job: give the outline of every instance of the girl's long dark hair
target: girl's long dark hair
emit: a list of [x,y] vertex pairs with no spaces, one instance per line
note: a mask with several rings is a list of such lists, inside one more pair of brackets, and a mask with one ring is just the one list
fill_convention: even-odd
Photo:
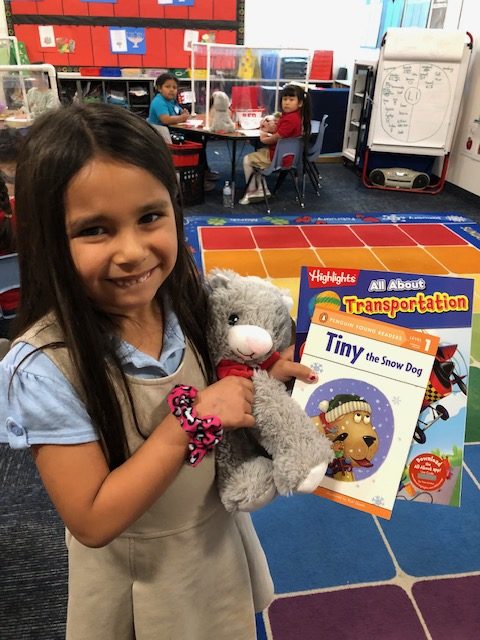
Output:
[[299,85],[291,83],[284,86],[282,90],[281,97],[286,96],[296,96],[299,101],[303,103],[300,109],[302,116],[302,134],[306,148],[307,147],[311,132],[311,101],[309,93],[304,88]]
[[16,178],[16,205],[18,249],[21,275],[21,305],[15,328],[16,336],[23,332],[49,312],[53,312],[63,334],[64,342],[51,347],[66,346],[74,365],[89,415],[99,435],[112,469],[122,463],[128,455],[120,405],[107,362],[111,364],[116,378],[122,380],[135,423],[140,431],[128,385],[109,337],[116,328],[114,320],[97,309],[88,298],[73,263],[65,226],[65,194],[71,180],[83,166],[96,156],[101,155],[145,169],[162,183],[168,191],[174,207],[178,240],[178,256],[174,269],[162,287],[162,294],[168,294],[183,331],[200,355],[208,382],[213,381],[213,370],[206,346],[206,294],[184,238],[183,215],[179,202],[177,180],[170,153],[161,136],[143,120],[120,107],[90,104],[69,106],[42,115],[33,125],[18,159]]
[[12,222],[13,214],[8,191],[8,188],[5,181],[0,174],[0,254],[14,253],[16,249],[16,245],[14,231]]

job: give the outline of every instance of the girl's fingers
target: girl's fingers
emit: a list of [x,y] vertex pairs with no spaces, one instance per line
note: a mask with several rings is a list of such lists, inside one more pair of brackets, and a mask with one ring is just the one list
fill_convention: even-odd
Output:
[[293,378],[297,378],[303,382],[311,384],[318,381],[318,376],[313,370],[306,366],[293,361],[294,353],[294,345],[291,345],[280,353],[281,358],[274,363],[268,370],[269,375],[283,382],[287,382]]
[[291,362],[287,361],[285,365],[285,371],[289,374],[290,378],[295,378],[301,380],[302,382],[311,384],[318,381],[318,376],[315,371],[306,366],[299,363]]
[[255,427],[255,420],[252,414],[250,413],[246,413],[243,421],[242,428],[250,428]]

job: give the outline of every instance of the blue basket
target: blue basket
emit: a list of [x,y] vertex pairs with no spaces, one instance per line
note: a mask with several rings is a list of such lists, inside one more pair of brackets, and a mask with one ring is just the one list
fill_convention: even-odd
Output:
[[278,54],[274,53],[270,54],[262,54],[261,59],[261,73],[263,79],[276,79],[277,75]]
[[109,77],[122,77],[121,68],[115,67],[101,67],[100,70],[100,76]]

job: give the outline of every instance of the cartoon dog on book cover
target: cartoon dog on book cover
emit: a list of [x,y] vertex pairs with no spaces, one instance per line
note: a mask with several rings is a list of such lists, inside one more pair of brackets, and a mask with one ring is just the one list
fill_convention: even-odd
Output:
[[321,401],[319,407],[322,412],[319,416],[320,424],[326,436],[332,443],[335,458],[328,466],[327,475],[337,480],[348,481],[355,481],[354,467],[373,467],[372,461],[379,448],[379,441],[378,434],[371,422],[371,405],[363,398],[354,394],[336,394],[333,399]]

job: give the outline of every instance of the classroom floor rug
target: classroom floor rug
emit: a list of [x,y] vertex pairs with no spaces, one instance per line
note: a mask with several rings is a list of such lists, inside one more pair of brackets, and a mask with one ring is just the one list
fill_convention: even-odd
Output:
[[480,609],[477,604],[480,585],[480,555],[477,550],[480,537],[480,225],[460,215],[382,213],[248,217],[196,216],[185,218],[186,237],[199,268],[205,272],[215,267],[232,269],[244,275],[258,275],[290,290],[295,301],[298,297],[299,273],[302,265],[401,271],[475,278],[474,318],[468,401],[467,426],[461,508],[397,500],[390,522],[311,495],[279,499],[254,514],[254,522],[268,557],[277,596],[268,610],[257,617],[258,640],[310,640],[333,637],[360,640],[451,640],[480,637]]

